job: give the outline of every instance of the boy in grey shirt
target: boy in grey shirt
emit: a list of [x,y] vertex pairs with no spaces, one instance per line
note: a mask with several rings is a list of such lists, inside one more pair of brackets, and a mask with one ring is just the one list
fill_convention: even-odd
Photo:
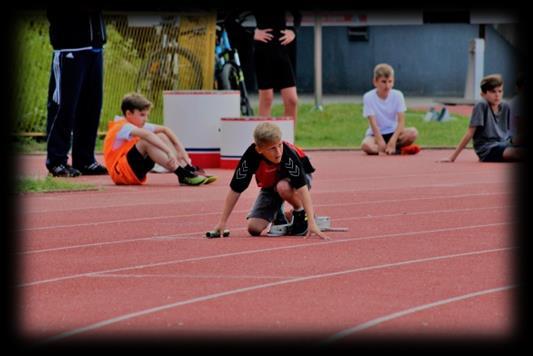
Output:
[[503,95],[503,80],[501,76],[497,74],[493,74],[483,78],[480,84],[481,90],[481,95],[484,100],[476,104],[471,117],[469,126],[466,132],[454,151],[449,158],[441,160],[444,162],[454,162],[461,152],[471,139],[473,139],[473,147],[480,161],[485,162],[494,162],[517,161],[522,160],[524,153],[524,148],[513,146],[508,139],[508,133],[510,121],[510,108],[508,104],[502,101]]

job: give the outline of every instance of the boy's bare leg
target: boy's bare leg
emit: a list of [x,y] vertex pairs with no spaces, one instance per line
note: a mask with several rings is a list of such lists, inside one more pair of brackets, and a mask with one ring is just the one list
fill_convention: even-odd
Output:
[[414,143],[418,135],[418,133],[417,129],[413,127],[408,127],[410,128],[405,128],[400,134],[398,139],[398,143],[397,147],[400,146],[406,146]]
[[258,218],[249,218],[248,221],[248,231],[250,235],[255,236],[259,236],[266,228],[269,224],[270,223],[266,220]]
[[276,190],[282,199],[292,205],[294,209],[299,209],[303,207],[303,202],[300,196],[296,190],[291,186],[287,180],[280,180],[276,186]]
[[271,116],[271,109],[273,102],[274,94],[273,89],[269,89],[261,90],[260,88],[259,93],[258,114],[261,116],[267,116],[267,117]]
[[378,155],[379,153],[379,149],[375,139],[373,136],[369,136],[364,138],[361,144],[361,148],[363,151],[369,155]]
[[169,163],[169,158],[166,152],[163,151],[157,147],[145,140],[141,139],[136,143],[136,147],[142,155],[147,155],[156,163],[160,165],[173,172],[177,169],[179,165],[176,161]]
[[178,162],[179,166],[184,167],[189,164],[191,163],[191,161],[186,151],[180,147],[176,147],[168,137],[163,133],[159,133],[157,134],[174,153],[178,159]]
[[296,122],[297,116],[297,108],[298,100],[297,91],[295,86],[281,89],[281,94],[284,106],[284,116],[288,116],[293,118]]
[[524,158],[524,150],[523,148],[511,147],[507,147],[503,152],[503,159],[506,161],[513,162],[522,161]]

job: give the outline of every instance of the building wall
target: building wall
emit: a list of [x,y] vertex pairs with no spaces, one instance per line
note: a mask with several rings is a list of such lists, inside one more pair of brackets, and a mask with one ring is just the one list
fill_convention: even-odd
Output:
[[[464,93],[468,62],[469,43],[478,36],[479,26],[468,24],[426,24],[420,25],[385,26],[368,26],[368,41],[348,41],[347,27],[323,27],[323,94],[349,94],[360,95],[372,88],[372,70],[375,65],[382,62],[390,63],[395,68],[396,80],[395,87],[401,90],[407,95],[437,97],[447,96],[462,97]],[[512,94],[518,66],[519,50],[508,42],[491,26],[486,26],[485,43],[485,74],[496,73],[502,74],[506,83],[506,95]],[[314,89],[314,31],[313,27],[301,27],[298,34],[297,53],[297,85],[299,93],[312,93]],[[250,77],[254,73],[245,73],[252,90],[256,90],[255,83]]]

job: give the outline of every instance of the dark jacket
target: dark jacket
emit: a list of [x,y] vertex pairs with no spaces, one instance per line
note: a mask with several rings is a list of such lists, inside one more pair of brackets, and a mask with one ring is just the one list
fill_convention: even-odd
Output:
[[47,17],[50,25],[49,29],[50,43],[55,50],[64,49],[73,49],[86,47],[101,48],[106,42],[106,32],[104,20],[101,10],[85,8],[79,5],[78,7],[66,8],[51,7],[47,9]]

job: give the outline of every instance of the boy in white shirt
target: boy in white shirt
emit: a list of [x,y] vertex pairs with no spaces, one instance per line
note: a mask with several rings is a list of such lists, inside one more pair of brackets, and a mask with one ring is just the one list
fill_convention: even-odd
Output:
[[377,155],[381,152],[387,154],[415,154],[420,151],[420,147],[414,143],[418,134],[416,128],[412,127],[405,128],[405,115],[406,107],[404,98],[402,92],[393,88],[394,82],[394,70],[390,65],[383,63],[375,66],[374,70],[373,81],[375,89],[368,91],[363,97],[363,116],[368,118],[369,126],[366,131],[365,136],[361,144],[361,149],[369,155]]

